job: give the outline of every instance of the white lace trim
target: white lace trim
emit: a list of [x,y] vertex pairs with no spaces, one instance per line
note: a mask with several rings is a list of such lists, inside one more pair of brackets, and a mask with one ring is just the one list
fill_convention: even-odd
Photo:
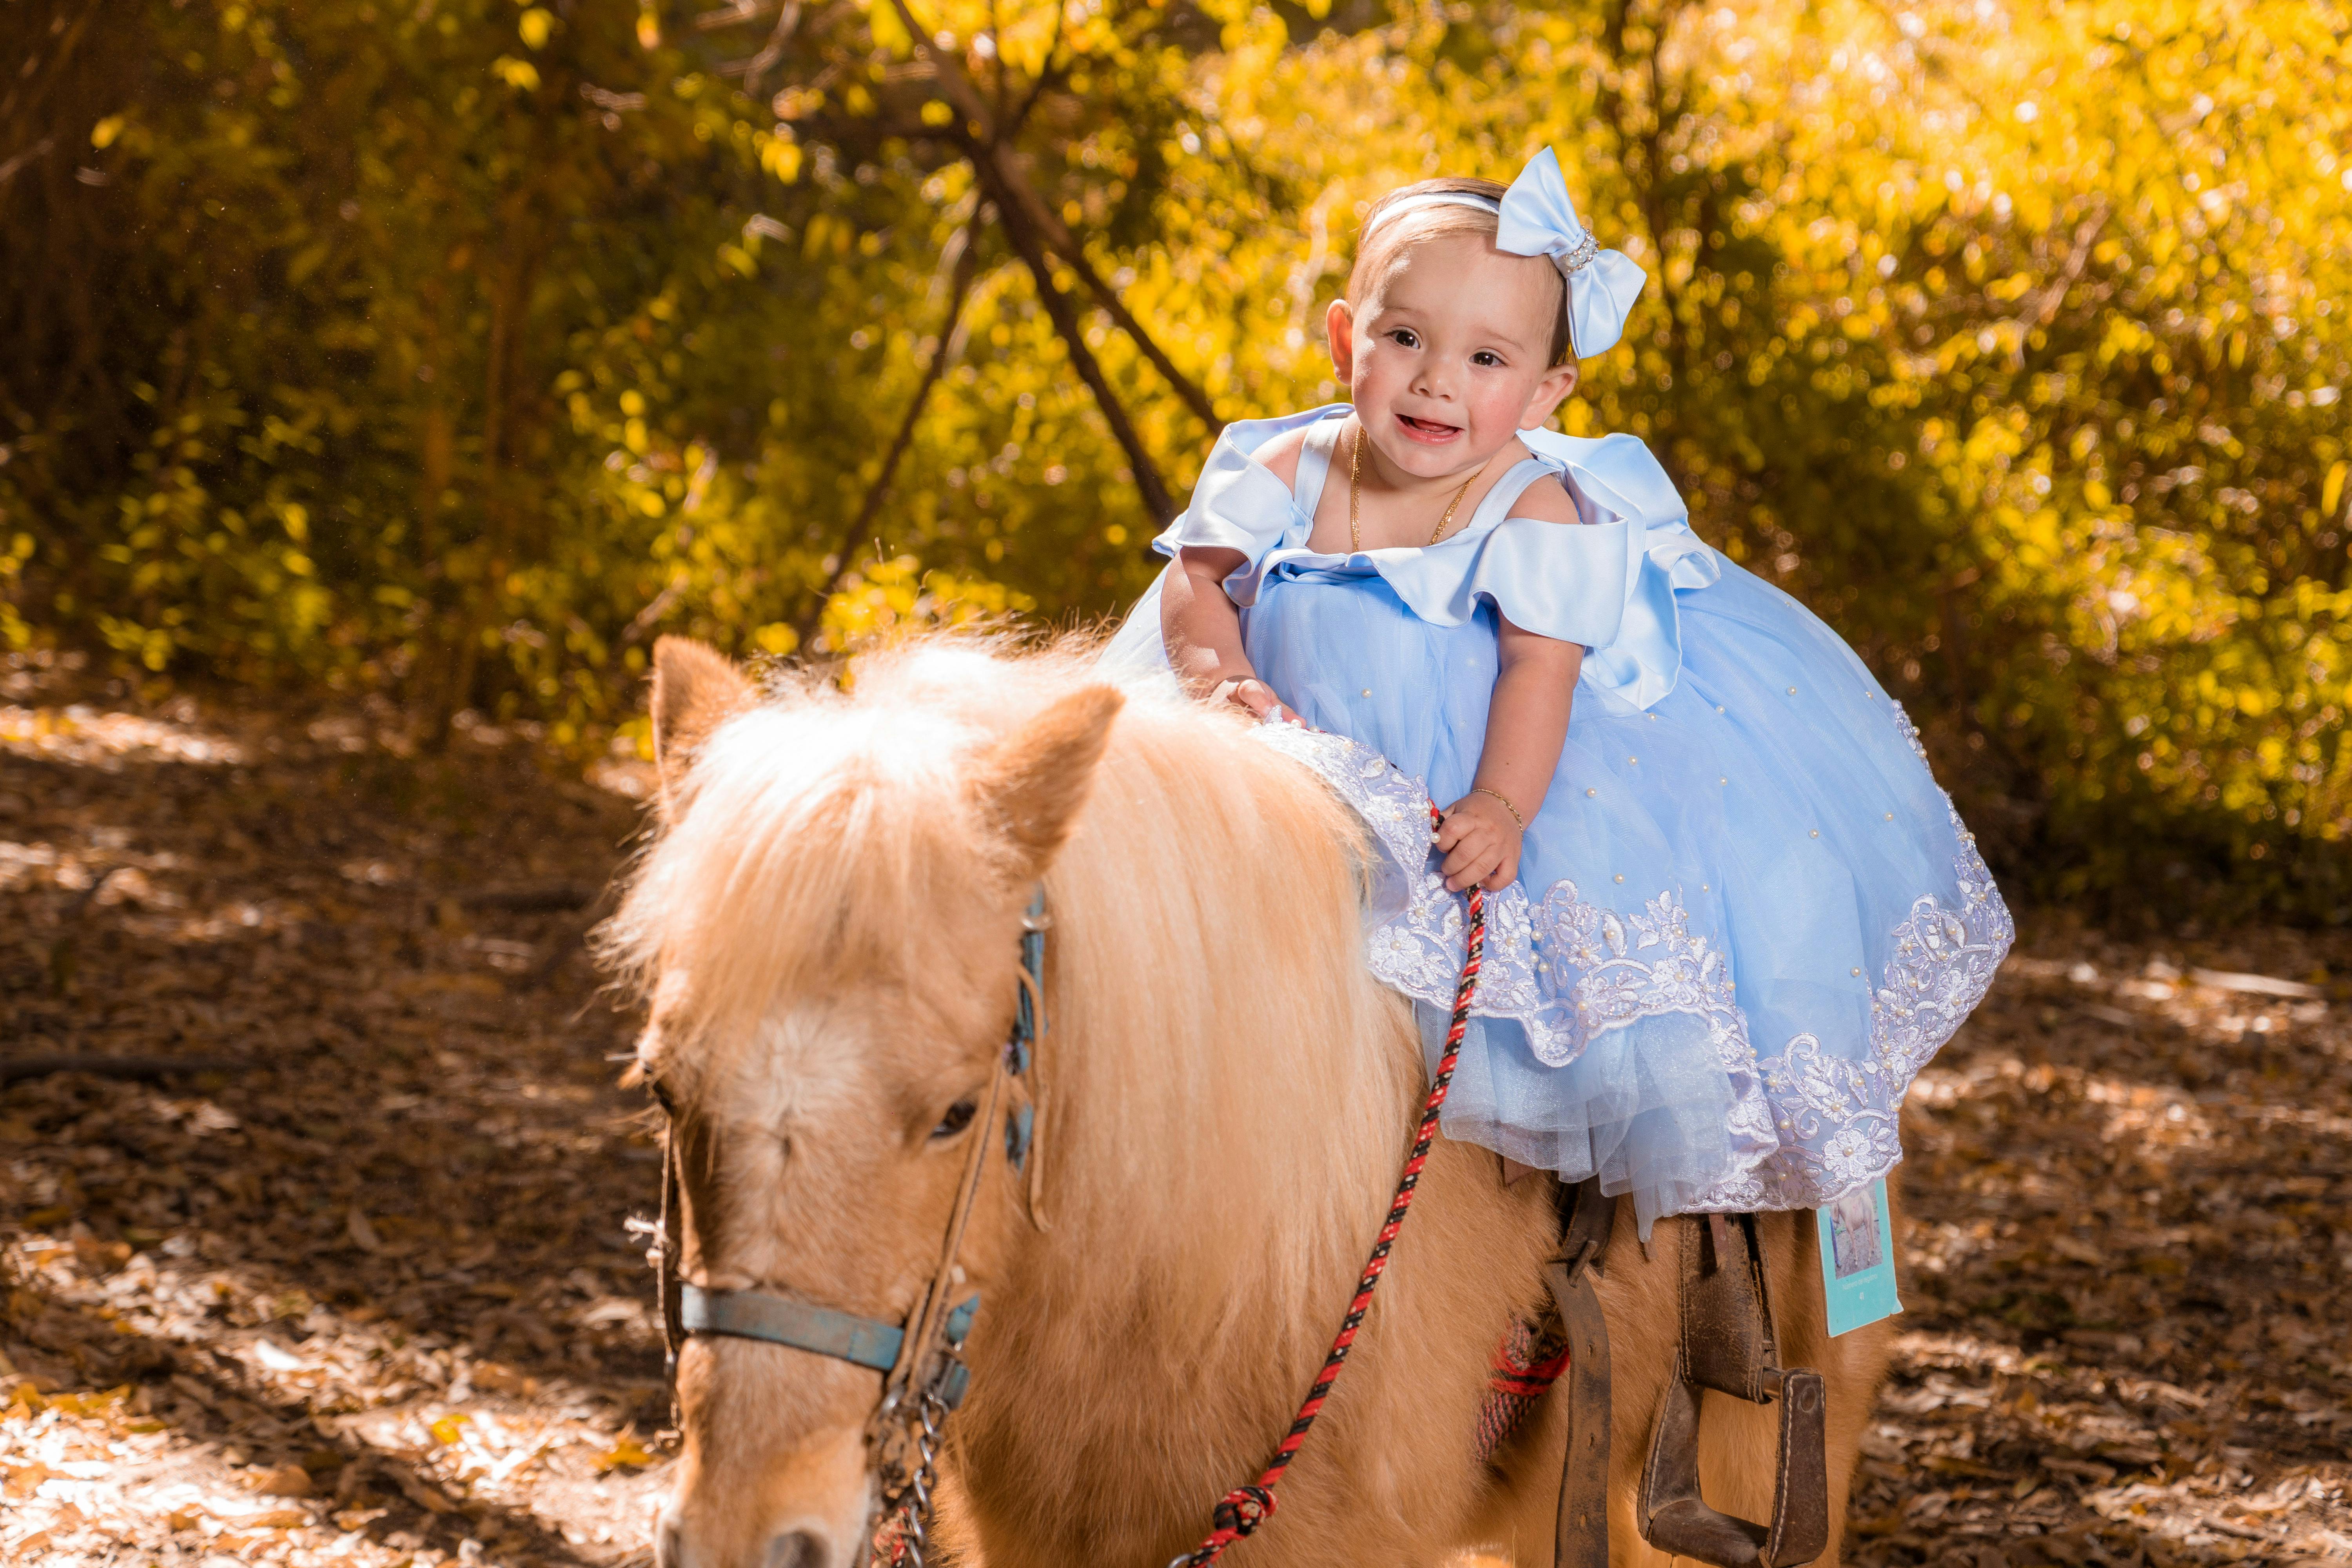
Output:
[[[1741,1212],[1818,1207],[1886,1173],[1901,1160],[1898,1111],[1909,1083],[1981,999],[2014,939],[2014,925],[1969,835],[1954,812],[1959,909],[1924,894],[1891,936],[1892,955],[1874,992],[1869,1054],[1857,1059],[1829,1054],[1812,1033],[1796,1035],[1779,1055],[1759,1060],[1725,953],[1691,928],[1687,910],[1668,889],[1629,914],[1586,902],[1571,881],[1556,883],[1535,907],[1518,884],[1488,897],[1486,949],[1474,1015],[1519,1023],[1538,1059],[1556,1068],[1578,1059],[1594,1037],[1643,1020],[1678,1015],[1697,1020],[1734,1091],[1727,1137],[1738,1169],[1676,1212]],[[1374,752],[1344,737],[1272,721],[1255,731],[1263,742],[1314,771],[1369,826],[1379,847],[1367,940],[1369,967],[1381,983],[1437,1008],[1450,1008],[1465,951],[1465,899],[1447,891],[1433,863],[1427,790]],[[1897,727],[1926,763],[1916,732],[1899,705],[1890,702]]]
[[[1892,954],[1874,991],[1869,1053],[1859,1059],[1831,1056],[1810,1032],[1793,1037],[1781,1055],[1761,1063],[1767,1088],[1780,1118],[1781,1151],[1744,1178],[1725,1184],[1688,1206],[1694,1212],[1818,1207],[1886,1174],[1901,1159],[1898,1113],[1910,1082],[1981,1001],[2015,939],[2015,925],[1969,833],[1946,794],[1944,798],[1957,841],[1955,871],[1961,907],[1950,910],[1933,896],[1922,896],[1891,934]],[[1900,704],[1888,700],[1895,723],[1925,767],[1928,759],[1917,732]]]

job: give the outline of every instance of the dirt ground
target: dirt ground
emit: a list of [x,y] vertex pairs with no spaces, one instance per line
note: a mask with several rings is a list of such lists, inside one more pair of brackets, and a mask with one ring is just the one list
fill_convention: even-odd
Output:
[[[321,1568],[646,1562],[648,1503],[662,1483],[667,1407],[641,1243],[622,1224],[652,1205],[658,1168],[638,1099],[614,1085],[633,1025],[604,1001],[580,941],[637,826],[641,769],[561,770],[524,736],[468,725],[442,756],[423,755],[388,713],[279,714],[257,706],[142,701],[74,672],[21,663],[0,669],[0,1076],[45,1056],[166,1058],[184,1069],[145,1080],[40,1071],[0,1089],[0,1563]],[[2352,938],[2265,931],[2127,945],[2037,914],[1987,1005],[1921,1079],[1909,1102],[1902,1352],[1870,1433],[1853,1512],[1853,1561],[1877,1565],[2351,1562],[2352,986]]]

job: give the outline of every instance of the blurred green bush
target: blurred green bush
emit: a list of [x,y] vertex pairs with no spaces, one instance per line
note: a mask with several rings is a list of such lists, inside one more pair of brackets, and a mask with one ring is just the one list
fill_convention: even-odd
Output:
[[[687,630],[749,654],[838,648],[893,626],[1019,611],[1061,622],[1110,613],[1149,582],[1153,483],[1181,497],[1220,418],[1332,398],[1318,329],[1366,204],[1392,184],[1444,171],[1508,177],[1536,146],[1557,146],[1591,226],[1654,274],[1625,343],[1588,366],[1567,426],[1641,433],[1683,482],[1700,533],[1827,616],[1912,709],[1971,821],[2018,889],[2163,920],[2252,910],[2347,920],[2347,358],[2352,275],[2352,11],[2304,0],[2003,5],[1871,0],[1244,6],[1235,0],[741,1],[702,11],[664,0],[153,0],[103,17],[81,0],[12,0],[25,54],[0,99],[0,639],[100,644],[144,669],[394,698],[442,719],[471,706],[588,746],[630,721],[651,637]],[[1130,310],[1161,366],[1105,306]]]

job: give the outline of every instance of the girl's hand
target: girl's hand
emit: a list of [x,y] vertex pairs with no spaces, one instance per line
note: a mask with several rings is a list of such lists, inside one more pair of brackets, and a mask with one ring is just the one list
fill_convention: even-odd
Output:
[[1272,690],[1263,682],[1254,678],[1223,680],[1214,687],[1211,694],[1213,700],[1232,702],[1244,708],[1262,720],[1270,716],[1287,721],[1295,721],[1295,716],[1285,708]]
[[1459,892],[1475,885],[1497,891],[1517,879],[1521,848],[1522,829],[1501,802],[1481,792],[1472,792],[1446,809],[1436,835],[1436,847],[1445,857],[1442,868],[1447,890]]

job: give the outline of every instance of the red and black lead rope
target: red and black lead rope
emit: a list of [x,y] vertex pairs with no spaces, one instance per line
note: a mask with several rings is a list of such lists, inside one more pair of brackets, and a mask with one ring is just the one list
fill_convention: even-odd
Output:
[[[1429,1156],[1465,1033],[1482,961],[1485,914],[1483,890],[1474,886],[1468,894],[1466,956],[1456,988],[1444,1052],[1434,1073],[1413,1144],[1396,1189],[1392,1205],[1370,1251],[1355,1294],[1316,1381],[1277,1450],[1255,1483],[1229,1492],[1214,1510],[1213,1531],[1195,1548],[1174,1560],[1169,1568],[1208,1568],[1234,1542],[1251,1533],[1275,1512],[1276,1488],[1324,1405],[1344,1365],[1386,1267]],[[1443,815],[1433,802],[1429,809],[1433,826],[1442,823]]]

